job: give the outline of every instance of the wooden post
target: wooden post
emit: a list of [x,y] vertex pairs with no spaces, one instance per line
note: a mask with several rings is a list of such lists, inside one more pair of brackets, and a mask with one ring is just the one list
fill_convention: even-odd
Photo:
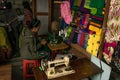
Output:
[[105,13],[104,17],[103,26],[101,37],[99,50],[98,53],[98,58],[101,59],[103,54],[104,44],[105,35],[107,26],[107,22],[109,11],[110,4],[111,0],[107,0],[105,9]]

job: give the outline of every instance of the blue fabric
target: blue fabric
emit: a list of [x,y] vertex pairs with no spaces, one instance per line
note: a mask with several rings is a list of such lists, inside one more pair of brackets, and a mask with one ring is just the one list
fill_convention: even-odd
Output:
[[65,23],[64,19],[61,19],[60,23],[61,25],[60,24],[60,29],[64,29],[69,25]]
[[71,9],[73,7],[74,1],[75,0],[71,0]]

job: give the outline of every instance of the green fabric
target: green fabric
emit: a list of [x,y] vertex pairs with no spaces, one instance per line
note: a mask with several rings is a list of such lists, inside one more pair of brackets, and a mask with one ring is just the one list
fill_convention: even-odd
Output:
[[90,7],[99,8],[103,8],[105,5],[105,0],[90,0],[91,1],[90,6]]
[[103,9],[101,8],[100,8],[96,11],[98,12],[94,15],[101,17],[103,16],[102,11],[103,13]]
[[70,26],[68,26],[67,33],[67,37],[70,37],[70,35],[72,31],[72,27]]
[[4,28],[2,27],[0,27],[0,46],[4,46],[8,48],[11,48],[8,38],[7,34]]
[[81,3],[81,0],[74,0],[74,5],[72,6],[78,6],[79,7]]
[[91,13],[93,15],[101,16],[102,14],[103,9],[105,2],[104,0],[85,0],[85,2],[84,7],[91,10],[90,14]]
[[103,24],[103,22],[92,18],[90,21],[97,23],[101,25]]
[[52,33],[48,33],[46,39],[49,43],[53,38],[53,37]]
[[91,0],[90,7],[97,8],[97,11],[96,15],[102,15],[102,12],[105,5],[105,1],[103,0]]
[[39,67],[40,71],[44,71],[43,70],[41,66]]
[[78,6],[74,6],[71,8],[75,11],[79,11],[79,7]]
[[84,8],[90,9],[91,10],[91,14],[93,14],[93,15],[97,13],[97,8],[91,7],[90,6],[91,2],[92,4],[91,0],[85,0]]
[[92,16],[93,15],[97,14],[97,8],[92,8],[91,11]]

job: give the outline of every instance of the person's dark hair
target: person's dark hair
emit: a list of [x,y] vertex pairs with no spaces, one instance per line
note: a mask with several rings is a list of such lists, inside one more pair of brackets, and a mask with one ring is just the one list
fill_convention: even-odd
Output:
[[7,2],[5,6],[6,6],[6,9],[12,9],[12,3],[11,2]]
[[24,8],[30,10],[32,13],[32,10],[28,1],[23,1],[23,3],[22,4]]
[[29,21],[27,22],[29,30],[30,29],[34,29],[32,28],[38,27],[39,24],[41,24],[40,20],[36,19],[35,19],[31,22]]
[[16,8],[16,11],[17,15],[21,15],[22,13],[21,9],[20,8]]

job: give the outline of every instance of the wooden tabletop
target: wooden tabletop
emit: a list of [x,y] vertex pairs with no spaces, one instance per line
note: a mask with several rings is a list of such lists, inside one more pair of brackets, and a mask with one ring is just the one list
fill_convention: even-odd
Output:
[[0,65],[0,80],[13,80],[11,78],[12,74],[12,70],[10,69],[12,69],[12,65],[10,64],[6,64],[4,65]]
[[52,51],[60,50],[68,48],[68,45],[64,43],[63,43],[52,45],[49,43],[48,46]]
[[86,58],[82,58],[84,59],[79,59],[74,61],[70,63],[70,65],[75,71],[75,73],[68,75],[56,78],[52,79],[47,79],[47,78],[46,74],[42,71],[39,70],[39,68],[35,68],[34,67],[33,72],[35,76],[35,80],[79,80],[85,78],[90,77],[96,74],[103,72],[103,70],[101,69],[89,60]]

